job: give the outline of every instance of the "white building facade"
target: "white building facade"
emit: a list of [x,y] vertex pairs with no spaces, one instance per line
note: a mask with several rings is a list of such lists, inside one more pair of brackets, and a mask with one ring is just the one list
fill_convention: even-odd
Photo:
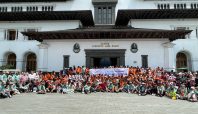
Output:
[[18,69],[25,71],[35,70],[48,71],[59,71],[67,67],[78,66],[96,67],[115,66],[129,66],[150,67],[155,68],[159,66],[171,71],[172,70],[177,71],[181,70],[190,71],[198,71],[198,14],[193,12],[198,12],[198,0],[37,0],[15,0],[15,3],[11,0],[0,1],[0,66],[9,64]]

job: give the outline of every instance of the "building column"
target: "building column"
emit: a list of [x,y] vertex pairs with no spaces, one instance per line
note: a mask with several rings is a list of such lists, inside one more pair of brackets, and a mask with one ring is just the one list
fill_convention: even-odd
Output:
[[175,65],[174,53],[173,48],[175,44],[170,42],[165,43],[161,44],[164,46],[164,69],[168,71],[172,71],[171,70],[175,71],[176,66]]
[[47,71],[48,69],[48,44],[44,43],[42,43],[38,45],[39,49],[38,59],[37,70],[42,71]]

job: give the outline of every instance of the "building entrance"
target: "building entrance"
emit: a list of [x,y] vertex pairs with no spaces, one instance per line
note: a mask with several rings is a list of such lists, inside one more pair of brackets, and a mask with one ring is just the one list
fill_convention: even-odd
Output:
[[127,50],[123,49],[119,49],[103,50],[90,50],[86,49],[85,51],[86,55],[86,66],[92,68],[106,67],[111,66],[124,66],[125,64],[125,51]]
[[93,66],[96,67],[102,67],[115,66],[119,66],[119,57],[94,57],[90,59],[93,59]]

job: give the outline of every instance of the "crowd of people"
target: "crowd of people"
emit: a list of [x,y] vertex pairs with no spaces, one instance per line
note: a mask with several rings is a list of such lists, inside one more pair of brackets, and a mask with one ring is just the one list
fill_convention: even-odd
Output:
[[62,71],[59,73],[53,72],[49,73],[39,72],[34,73],[34,72],[29,73],[25,72],[19,73],[5,72],[7,73],[0,72],[0,98],[10,98],[14,95],[24,93],[34,92],[39,94],[54,93],[69,94],[79,92],[85,94],[89,94],[97,92],[110,92],[114,93],[125,92],[131,94],[136,94],[142,96],[149,95],[153,95],[161,97],[165,96],[175,100],[178,99],[186,100],[194,102],[198,102],[198,77],[197,72],[181,72],[177,73],[173,72],[167,72],[162,68],[158,67],[157,69],[133,67],[129,67],[129,72],[127,76],[112,76],[99,74],[95,75],[90,75],[89,68],[83,67],[73,67],[69,69]]

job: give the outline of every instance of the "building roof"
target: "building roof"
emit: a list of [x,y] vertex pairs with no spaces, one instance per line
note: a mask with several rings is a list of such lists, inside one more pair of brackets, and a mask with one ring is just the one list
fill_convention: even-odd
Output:
[[36,32],[23,32],[21,33],[32,38],[39,41],[47,40],[66,39],[168,39],[171,41],[178,39],[183,39],[186,37],[184,36],[188,34],[192,31],[190,30],[170,30],[152,29],[146,29],[127,27],[110,27],[112,28],[104,27],[91,27],[87,28],[83,28],[66,30],[58,31],[54,31]]
[[69,0],[0,0],[0,3],[12,3],[25,2],[64,2]]
[[55,20],[79,20],[81,21],[83,26],[94,26],[94,22],[92,14],[93,13],[89,10],[82,10],[78,11],[45,11],[29,12],[1,12],[0,15],[0,21],[36,21]]
[[126,26],[128,23],[130,19],[185,19],[198,18],[198,9],[130,9],[128,10],[118,10],[117,17],[115,25],[118,26]]

